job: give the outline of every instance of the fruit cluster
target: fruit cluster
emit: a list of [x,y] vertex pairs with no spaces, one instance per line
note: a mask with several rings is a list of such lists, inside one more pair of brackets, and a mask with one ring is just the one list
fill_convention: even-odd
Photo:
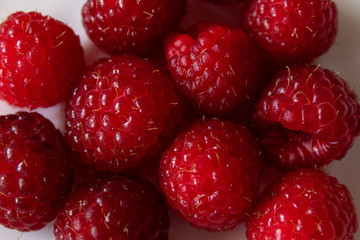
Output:
[[[51,122],[38,113],[24,111],[0,117],[0,225],[21,231],[39,230],[55,218],[54,233],[57,240],[167,240],[170,224],[167,205],[194,228],[210,231],[227,231],[245,221],[248,240],[278,239],[282,240],[301,239],[352,240],[359,224],[350,191],[336,179],[321,172],[321,167],[344,157],[360,133],[360,105],[357,95],[337,73],[311,64],[313,60],[327,51],[333,43],[337,33],[337,6],[330,0],[205,0],[211,4],[233,4],[239,7],[239,24],[227,25],[216,20],[195,22],[184,30],[179,23],[187,13],[188,0],[132,0],[114,1],[84,0],[82,11],[83,25],[90,39],[109,55],[86,66],[83,48],[73,30],[63,23],[38,12],[14,12],[0,24],[0,98],[12,105],[34,109],[65,102],[65,135],[56,129]],[[277,181],[269,183],[262,177],[269,165],[279,169]],[[260,194],[260,181],[268,185]]]

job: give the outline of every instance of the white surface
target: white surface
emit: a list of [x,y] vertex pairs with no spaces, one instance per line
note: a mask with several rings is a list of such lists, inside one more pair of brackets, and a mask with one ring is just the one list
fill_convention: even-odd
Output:
[[[353,88],[360,94],[359,84],[360,80],[360,0],[335,0],[338,6],[340,23],[338,36],[336,42],[330,50],[330,51],[316,61],[324,68],[328,68],[340,73],[343,78],[348,80]],[[82,5],[86,0],[0,0],[0,16],[1,20],[5,19],[11,13],[18,10],[27,11],[35,10],[51,16],[68,24],[80,37],[88,63],[92,62],[100,56],[104,55],[88,39],[82,26],[80,13]],[[360,142],[359,139],[341,162],[333,163],[325,169],[326,172],[338,178],[340,182],[346,185],[350,190],[353,196],[355,205],[359,216],[360,210],[360,191],[358,184],[360,181],[360,161],[358,157],[360,153]],[[173,214],[171,214],[171,226],[169,240],[242,240],[246,239],[244,233],[244,226],[241,225],[231,231],[222,233],[209,233],[195,229],[190,227]],[[4,228],[0,226],[0,240],[53,240],[52,225],[50,224],[41,231],[29,233],[22,233]],[[221,16],[225,22],[231,21],[232,17],[236,15],[236,9],[230,9],[230,14],[224,14],[224,11],[219,11],[210,4],[208,4],[204,7],[199,3],[194,4],[189,9],[189,14],[198,19],[199,9],[209,10],[209,14]],[[54,107],[46,109],[36,109],[42,114],[52,120],[59,129],[63,130],[63,105],[59,105]],[[6,114],[15,112],[20,109],[9,106],[5,102],[0,102],[0,114]],[[360,240],[359,230],[354,239]],[[212,18],[208,15],[207,20]]]

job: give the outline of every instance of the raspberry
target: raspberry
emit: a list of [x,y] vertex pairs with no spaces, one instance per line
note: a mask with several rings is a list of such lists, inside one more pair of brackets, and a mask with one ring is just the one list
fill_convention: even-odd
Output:
[[228,121],[222,121],[215,119],[208,119],[195,123],[186,131],[179,135],[170,148],[163,154],[160,164],[160,182],[162,190],[172,208],[185,220],[197,228],[212,231],[222,231],[231,229],[246,218],[258,189],[260,166],[260,154],[256,144],[249,130],[245,127],[236,125]]
[[224,25],[220,25],[216,23],[200,22],[188,30],[192,35],[177,33],[170,34],[165,41],[165,49],[168,62],[168,67],[178,86],[183,93],[189,98],[202,110],[210,114],[224,114],[237,104],[244,103],[254,96],[256,89],[256,82],[257,76],[261,70],[261,57],[245,33],[241,30]]
[[164,240],[168,239],[169,219],[163,198],[151,184],[145,181],[118,176],[105,180],[98,180],[87,186],[80,187],[70,194],[64,209],[59,214],[55,222],[54,229],[55,236],[57,240],[73,240],[77,239],[88,240],[99,239],[134,240]]
[[310,62],[315,58],[326,52],[333,43],[336,36],[338,23],[336,6],[334,2],[330,0],[255,0],[250,3],[246,12],[244,21],[245,27],[252,38],[261,48],[263,54],[274,61],[281,64],[293,62],[303,63]]
[[92,69],[86,73],[74,91],[67,105],[66,112],[66,138],[73,150],[80,152],[84,161],[94,165],[101,170],[120,171],[127,167],[133,167],[139,164],[142,158],[147,157],[155,153],[159,147],[162,136],[168,134],[174,124],[178,103],[177,96],[174,91],[170,79],[151,64],[131,55],[124,55],[102,60]]
[[107,1],[87,0],[82,9],[82,17],[85,28],[89,36],[97,46],[111,54],[117,54],[127,52],[138,54],[143,54],[150,51],[153,47],[164,34],[175,26],[185,13],[186,9],[186,0],[139,0]]
[[345,240],[353,239],[353,235],[357,229],[357,218],[355,209],[350,192],[344,185],[340,184],[336,178],[329,176],[318,170],[303,169],[296,172],[291,172],[284,176],[283,179],[272,185],[265,192],[260,198],[251,217],[247,223],[247,237],[249,240],[268,239],[322,239]]
[[255,116],[258,122],[254,124],[259,136],[261,145],[267,157],[271,162],[285,170],[291,170],[304,167],[315,168],[329,163],[335,159],[341,159],[352,145],[355,137],[359,135],[360,129],[360,107],[357,96],[349,87],[347,83],[332,71],[313,66],[297,66],[278,72],[274,77],[269,87],[264,90],[262,98],[257,103]]
[[218,4],[230,4],[240,2],[244,2],[247,0],[204,0],[204,1],[213,3]]
[[0,25],[0,97],[12,105],[16,105],[22,107],[34,108],[51,106],[63,101],[68,97],[70,90],[70,86],[74,81],[80,77],[84,64],[84,54],[78,38],[71,29],[63,23],[54,19],[49,16],[44,16],[37,12],[17,12],[12,14],[4,21]]
[[0,116],[0,224],[8,228],[15,229],[22,231],[28,231],[41,229],[49,222],[55,218],[62,204],[64,196],[70,189],[71,184],[69,170],[67,166],[67,154],[63,138],[60,132],[56,130],[52,123],[37,113],[19,112],[13,115]]

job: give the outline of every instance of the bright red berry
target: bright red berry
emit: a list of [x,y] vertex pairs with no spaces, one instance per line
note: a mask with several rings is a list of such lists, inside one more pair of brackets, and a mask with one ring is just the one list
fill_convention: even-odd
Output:
[[40,115],[36,113],[19,112],[13,115],[0,116],[0,222],[3,226],[21,231],[28,231],[41,229],[49,222],[53,220],[62,206],[64,196],[70,190],[71,180],[67,163],[67,155],[62,134],[55,128],[51,122]]
[[179,136],[168,150],[163,154],[160,164],[160,182],[162,190],[172,208],[185,220],[195,227],[211,231],[222,231],[231,229],[246,218],[252,205],[252,201],[257,193],[258,187],[260,167],[260,154],[256,143],[248,129],[234,124],[228,121],[222,121],[215,119],[210,119],[197,122]]
[[261,57],[254,46],[250,41],[248,37],[242,30],[214,23],[201,22],[187,30],[191,35],[187,34],[175,33],[169,35],[165,42],[165,49],[168,62],[168,67],[179,89],[199,108],[209,114],[222,114],[227,113],[235,105],[244,103],[254,96],[257,88],[257,77],[261,71]]
[[59,214],[54,225],[54,232],[57,240],[74,240],[78,239],[87,240],[101,239],[126,240],[168,240],[169,219],[163,198],[153,185],[148,182],[141,180],[127,178],[118,176],[105,180],[98,180],[86,186],[82,186],[74,190],[69,196],[64,209]]
[[313,66],[297,66],[281,71],[276,74],[268,88],[264,90],[262,98],[257,102],[255,118],[257,122],[254,128],[258,135],[265,154],[272,163],[286,170],[291,170],[306,167],[314,168],[329,163],[335,159],[340,159],[346,154],[348,149],[353,145],[354,139],[360,132],[360,107],[357,96],[343,79],[332,71]]
[[0,25],[0,97],[12,105],[31,108],[46,107],[53,105],[65,100],[68,96],[70,91],[70,85],[81,76],[84,64],[84,54],[78,38],[74,33],[72,29],[61,22],[54,19],[49,16],[44,16],[37,12],[17,12],[12,14],[4,21]]
[[129,0],[117,1],[113,0],[109,1],[87,0],[82,9],[82,17],[85,28],[89,36],[97,46],[111,54],[117,54],[127,52],[138,54],[143,54],[152,50],[159,40],[164,34],[175,26],[185,13],[186,9],[186,0]]
[[261,48],[264,55],[274,61],[282,64],[292,62],[309,62],[327,51],[333,43],[337,33],[337,11],[335,3],[330,0],[253,0],[249,5],[245,15],[245,27],[252,38]]
[[296,172],[291,172],[284,176],[282,180],[274,184],[267,188],[256,204],[255,208],[247,224],[247,237],[249,240],[270,239],[288,240],[289,239],[314,239],[351,240],[358,227],[357,216],[350,192],[344,185],[340,184],[336,178],[327,175],[320,171],[307,169],[303,169]]
[[174,117],[178,111],[178,100],[170,79],[156,68],[152,64],[132,55],[124,55],[102,60],[86,73],[74,91],[67,105],[66,114],[66,137],[73,150],[80,152],[83,160],[98,167],[102,170],[119,171],[127,167],[133,167],[139,164],[143,158],[153,154],[159,149],[160,138],[164,135],[169,133],[175,121]]

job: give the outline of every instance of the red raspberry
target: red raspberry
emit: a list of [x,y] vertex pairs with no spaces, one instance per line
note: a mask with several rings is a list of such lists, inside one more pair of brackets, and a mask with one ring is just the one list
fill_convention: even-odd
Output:
[[284,176],[282,180],[272,185],[265,192],[260,198],[251,217],[247,223],[247,237],[249,240],[270,239],[314,239],[351,240],[358,227],[356,212],[351,195],[346,186],[340,184],[336,178],[327,175],[320,171],[307,169],[303,169],[296,172],[291,172]]
[[103,240],[107,239],[120,240],[168,240],[169,219],[163,198],[153,185],[148,182],[142,180],[130,179],[118,176],[105,180],[98,180],[87,186],[80,187],[70,194],[64,209],[59,214],[54,225],[54,232],[57,240],[73,240],[77,239],[88,240],[99,239]]
[[326,52],[333,43],[337,33],[337,27],[338,23],[336,6],[334,2],[330,0],[253,0],[249,5],[245,15],[245,27],[254,41],[260,46],[264,55],[281,64],[292,62],[310,62],[315,58]]
[[332,71],[313,66],[298,66],[290,69],[278,72],[270,85],[264,92],[256,107],[256,117],[260,123],[255,124],[255,131],[259,133],[260,144],[264,149],[268,159],[276,165],[286,170],[291,170],[306,167],[314,168],[329,163],[335,159],[341,159],[353,144],[354,138],[360,134],[360,107],[357,96],[350,88],[347,83]]
[[138,54],[142,54],[148,52],[168,30],[172,29],[182,17],[185,13],[186,9],[186,0],[129,0],[117,1],[113,0],[109,1],[87,0],[82,9],[82,17],[85,28],[89,36],[94,42],[99,47],[111,54],[117,54],[127,52]]
[[68,103],[66,111],[66,121],[67,139],[73,149],[81,154],[84,161],[97,166],[101,170],[119,171],[127,167],[133,167],[139,164],[142,158],[154,154],[159,147],[159,139],[164,135],[169,133],[175,121],[174,117],[177,112],[178,100],[169,79],[151,64],[131,55],[117,56],[100,61],[94,68],[87,72],[76,88]]
[[184,94],[188,97],[202,110],[210,114],[222,114],[227,112],[237,104],[243,103],[254,96],[256,89],[256,81],[258,75],[261,70],[261,57],[247,36],[242,30],[223,25],[219,25],[215,23],[201,22],[187,30],[193,35],[174,33],[168,36],[165,43],[165,49],[168,62],[168,67],[178,86]]
[[217,4],[230,4],[239,2],[243,2],[247,0],[206,0],[204,1],[209,2]]
[[41,229],[49,222],[55,218],[62,204],[64,196],[70,189],[71,184],[69,172],[67,165],[67,154],[65,149],[64,140],[60,132],[56,130],[52,123],[39,114],[35,113],[20,112],[14,115],[0,116],[0,123],[0,222],[3,226],[21,231],[28,231]]
[[34,108],[51,106],[63,101],[68,97],[70,90],[70,85],[81,76],[82,71],[84,64],[84,54],[78,38],[71,29],[63,23],[54,19],[49,16],[44,16],[37,12],[17,12],[10,15],[5,21],[0,24],[0,97],[8,102],[8,103],[22,107]]
[[239,223],[245,219],[251,207],[253,198],[257,194],[260,168],[260,154],[256,144],[249,130],[245,127],[236,125],[228,121],[222,121],[215,119],[196,122],[186,131],[179,135],[171,147],[163,154],[160,164],[160,182],[162,190],[172,208],[185,220],[197,228],[212,231],[220,231],[232,229]]

